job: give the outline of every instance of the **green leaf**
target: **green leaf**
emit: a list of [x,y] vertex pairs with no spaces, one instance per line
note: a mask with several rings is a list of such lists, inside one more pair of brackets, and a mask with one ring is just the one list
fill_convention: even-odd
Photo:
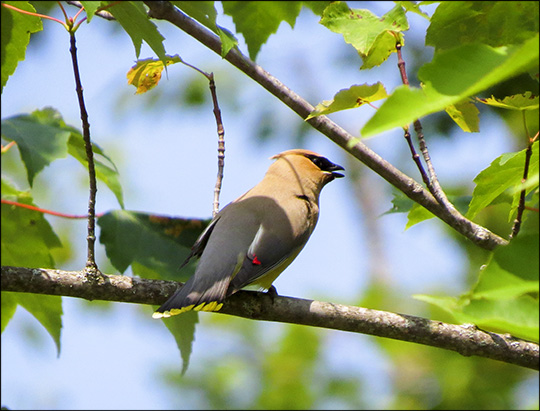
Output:
[[506,246],[498,247],[492,254],[488,263],[481,268],[478,282],[470,292],[459,297],[415,296],[415,298],[438,306],[453,315],[458,322],[472,323],[482,328],[498,332],[506,332],[522,338],[538,341],[539,323],[539,281],[538,277],[539,265],[539,238],[537,233],[521,235],[514,239]]
[[230,50],[238,45],[238,40],[230,31],[223,27],[217,25],[217,33],[219,36],[222,44],[221,49],[221,55],[224,59]]
[[[21,13],[10,9],[6,7],[1,7],[1,41],[0,45],[1,57],[1,86],[0,91],[3,92],[3,88],[6,84],[9,78],[15,71],[19,61],[25,60],[25,54],[30,38],[30,34],[37,32],[42,30],[42,25],[41,18]],[[36,9],[26,1],[6,1],[1,4],[8,4],[23,10],[36,13]]]
[[[2,121],[2,132],[7,140],[13,140],[17,142],[24,162],[27,169],[30,185],[38,172],[55,159],[65,157],[67,152],[78,160],[87,169],[87,160],[85,146],[81,132],[73,127],[65,124],[60,114],[52,108],[46,108],[42,110],[36,110],[30,115],[22,115],[9,118]],[[96,173],[96,177],[107,185],[115,195],[122,208],[124,207],[122,189],[118,177],[118,171],[112,161],[97,144],[93,143],[94,160]]]
[[61,341],[60,341],[62,326],[62,316],[63,312],[62,305],[62,298],[59,296],[55,296],[35,294],[25,293],[12,293],[16,295],[17,303],[23,307],[39,321],[53,339],[56,345],[58,357],[60,355],[61,347]]
[[[50,120],[59,121],[59,115],[51,109],[46,109],[42,111],[35,111],[30,115],[19,115],[2,120],[2,137],[7,140],[16,142],[27,171],[28,180],[31,187],[35,176],[46,166],[56,159],[66,157],[67,153],[67,142],[71,132],[58,124]],[[47,116],[43,116],[46,112]]]
[[463,102],[457,103],[446,107],[445,110],[449,115],[463,131],[468,132],[479,132],[479,112],[475,105],[467,100]]
[[147,43],[161,60],[165,63],[166,61],[165,49],[163,43],[164,39],[153,22],[149,19],[144,6],[142,2],[134,1],[110,1],[106,3],[113,5],[107,9],[114,16],[131,38],[135,48],[137,59],[139,56],[143,39]]
[[276,32],[282,21],[285,21],[293,28],[300,12],[302,3],[297,1],[226,1],[222,3],[224,13],[232,17],[238,33],[242,33],[246,42],[251,60],[255,60],[259,52],[261,47],[268,39],[270,35]]
[[526,234],[519,235],[511,241],[509,245],[497,248],[494,254],[494,259],[499,265],[503,269],[521,279],[525,281],[535,281],[538,285],[539,273],[539,256],[537,251],[539,250],[539,238],[537,234]]
[[397,213],[409,212],[415,203],[415,202],[405,195],[402,191],[392,188],[392,195],[393,197],[391,201],[393,207],[387,211],[383,213],[383,215]]
[[171,1],[171,3],[197,21],[213,31],[217,32],[216,22],[217,16],[217,12],[215,8],[214,1],[199,1],[195,2],[191,1]]
[[474,324],[480,328],[501,333],[509,333],[517,337],[534,341],[538,341],[538,334],[539,330],[538,326],[539,318],[538,314],[539,310],[538,300],[526,295],[522,295],[518,297],[498,300],[486,299],[478,299],[467,301],[462,301],[453,297],[443,297],[424,295],[413,295],[414,298],[437,306],[444,310],[453,316],[458,323],[465,323]]
[[3,333],[6,327],[16,311],[17,305],[17,300],[15,294],[11,292],[1,292],[1,308],[0,312],[1,320],[1,332]]
[[423,17],[427,20],[429,21],[430,19],[429,15],[428,15],[420,9],[420,5],[413,1],[395,1],[395,3],[402,7],[408,12],[412,12],[419,15]]
[[90,23],[91,20],[94,16],[95,12],[99,9],[101,5],[101,1],[80,1],[83,6],[87,16],[87,23]]
[[[96,143],[92,143],[94,159],[96,178],[105,183],[115,196],[121,207],[124,208],[123,195],[123,191],[119,179],[119,174],[115,165],[112,161]],[[82,135],[78,131],[72,133],[68,141],[68,153],[76,159],[86,168],[88,164],[85,145]],[[105,164],[104,160],[111,165]]]
[[[525,162],[525,150],[515,153],[508,153],[499,157],[492,162],[490,166],[479,173],[474,180],[476,186],[473,192],[473,196],[467,213],[467,217],[472,219],[477,215],[479,211],[491,204],[496,198],[508,189],[517,186],[521,184]],[[532,147],[533,153],[529,167],[529,175],[537,174],[539,170],[538,153],[539,144],[537,140]],[[535,187],[531,187],[528,190],[529,193]],[[514,196],[520,195],[517,192]]]
[[379,82],[372,85],[365,84],[361,85],[354,85],[347,89],[342,89],[335,95],[333,100],[325,101],[319,103],[306,119],[306,121],[312,118],[320,115],[324,115],[338,111],[359,107],[361,106],[387,97],[387,93],[382,83]]
[[185,374],[189,365],[189,361],[192,350],[192,345],[195,338],[195,327],[198,322],[198,312],[194,311],[188,311],[180,315],[165,319],[161,319],[173,336],[180,351],[182,360],[182,369],[181,373]]
[[505,47],[493,48],[489,46],[478,44],[466,45],[436,54],[432,62],[421,67],[418,74],[421,81],[428,83],[440,94],[456,96],[461,94],[465,97],[476,94],[493,85],[524,72],[533,67],[538,66],[539,49],[539,38],[537,34],[519,47]]
[[519,47],[495,49],[481,44],[472,44],[458,47],[437,54],[432,62],[425,65],[419,70],[419,77],[425,83],[422,89],[399,86],[395,90],[363,128],[361,132],[364,137],[369,137],[396,127],[403,127],[426,115],[440,111],[451,105],[459,102],[492,86],[526,71],[531,67],[538,65],[539,52],[538,34]]
[[[474,290],[474,298],[485,298],[495,300],[499,299],[512,298],[529,293],[538,293],[539,289],[539,284],[538,279],[534,280],[525,280],[514,274],[504,269],[498,264],[496,260],[492,260],[482,271],[479,281]],[[529,257],[524,260],[529,262]]]
[[435,217],[430,211],[416,203],[414,203],[412,207],[407,216],[408,220],[405,228],[406,230],[414,225],[426,220],[430,219]]
[[173,4],[185,13],[205,26],[220,36],[221,44],[222,42],[221,56],[225,57],[229,51],[237,45],[238,41],[232,33],[226,29],[216,24],[217,14],[213,1],[199,1],[195,2],[191,1],[172,1],[171,3]]
[[303,6],[308,7],[315,14],[321,17],[325,9],[331,2],[332,1],[304,1],[302,2]]
[[524,93],[505,97],[502,99],[498,99],[493,96],[490,98],[482,99],[484,98],[477,98],[477,101],[492,106],[506,109],[523,111],[524,110],[538,110],[539,106],[539,97],[534,95],[529,91]]
[[352,45],[363,59],[362,69],[372,68],[384,62],[392,52],[396,51],[395,47],[398,40],[403,44],[403,37],[400,33],[409,29],[405,13],[401,6],[397,5],[387,13],[380,17],[365,9],[350,9],[344,2],[332,2],[325,10],[321,19],[320,23],[332,31],[343,35],[346,42]]
[[539,11],[538,2],[522,1],[507,2],[503,1],[491,2],[451,1],[453,2],[442,2],[435,11],[431,19],[431,23],[427,30],[426,39],[426,45],[434,46],[438,50],[451,48],[461,45],[472,43],[483,43],[495,47],[513,44],[520,44],[538,33],[539,28],[538,17]]
[[[2,227],[1,246],[1,265],[54,268],[54,261],[50,252],[50,248],[61,247],[61,242],[41,212],[2,203],[1,208],[1,223]],[[29,193],[25,192],[20,192],[6,181],[2,179],[1,185],[2,199],[35,206]]]
[[477,299],[473,300],[467,305],[463,309],[461,313],[457,313],[456,317],[459,321],[475,323],[478,327],[498,332],[509,333],[517,337],[539,342],[539,305],[538,300],[526,295],[513,298],[496,300],[486,299]]
[[120,272],[124,272],[131,263],[136,262],[155,271],[164,279],[177,280],[187,277],[192,271],[195,265],[194,261],[179,273],[179,268],[189,253],[192,246],[209,221],[205,220],[176,218],[121,210],[117,210],[108,213],[98,218],[98,223],[101,229],[100,242],[105,245],[107,255],[113,264]]

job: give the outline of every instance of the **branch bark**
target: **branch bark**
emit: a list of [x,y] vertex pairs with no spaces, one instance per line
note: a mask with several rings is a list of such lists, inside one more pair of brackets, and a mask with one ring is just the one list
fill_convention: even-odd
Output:
[[[359,307],[281,296],[271,297],[263,293],[248,291],[240,291],[227,299],[219,313],[257,320],[291,323],[365,334],[401,340],[455,351],[465,356],[479,356],[539,370],[539,344],[515,338],[507,334],[498,334],[480,330],[472,325],[455,325],[408,315],[386,312]],[[180,283],[171,281],[153,280],[116,275],[103,275],[99,283],[88,281],[83,271],[68,271],[2,266],[1,273],[1,291],[24,292],[75,297],[90,300],[101,300],[142,304],[160,305],[175,291]]]
[[[319,116],[308,120],[308,123],[366,165],[413,200],[423,206],[450,226],[482,248],[492,250],[500,245],[506,245],[508,242],[485,228],[467,219],[454,209],[449,209],[438,203],[431,193],[425,189],[417,182],[383,159],[356,138],[325,116]],[[304,119],[313,111],[314,107],[301,97],[236,49],[232,49],[225,57],[226,60],[257,82]],[[221,55],[221,42],[219,37],[206,28],[177,9],[169,1],[144,1],[148,8],[150,17],[168,21],[182,30],[219,55]]]

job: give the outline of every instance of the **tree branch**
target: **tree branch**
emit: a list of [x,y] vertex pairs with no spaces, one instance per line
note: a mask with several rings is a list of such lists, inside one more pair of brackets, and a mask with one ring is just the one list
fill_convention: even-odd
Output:
[[[413,316],[380,311],[358,307],[282,296],[271,297],[263,293],[248,291],[240,291],[227,299],[220,313],[251,319],[305,325],[372,335],[416,343],[455,351],[465,356],[479,356],[539,370],[539,348],[538,344],[515,338],[509,335],[482,331],[471,325],[454,325]],[[1,275],[1,291],[24,292],[75,297],[90,300],[96,299],[110,301],[142,304],[161,305],[177,288],[179,283],[171,281],[153,280],[116,275],[104,275],[99,283],[89,282],[82,271],[72,272],[48,269],[34,269],[18,267],[2,266]]]
[[[318,116],[308,120],[308,123],[366,165],[413,200],[421,205],[480,247],[491,250],[500,245],[504,245],[508,242],[485,228],[467,219],[454,209],[448,209],[440,204],[434,197],[417,182],[383,159],[356,138],[325,116]],[[229,62],[261,85],[304,119],[314,110],[313,106],[236,49],[231,49],[224,59]],[[177,9],[169,1],[144,1],[148,8],[150,17],[167,20],[221,56],[221,42],[219,37],[206,28]]]

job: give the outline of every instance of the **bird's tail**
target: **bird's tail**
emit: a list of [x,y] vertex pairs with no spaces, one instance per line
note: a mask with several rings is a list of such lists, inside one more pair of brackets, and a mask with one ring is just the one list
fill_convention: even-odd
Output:
[[223,304],[229,284],[228,280],[217,281],[212,284],[204,284],[200,281],[195,281],[193,276],[160,307],[153,313],[152,317],[157,319],[160,318],[165,318],[183,313],[191,310],[200,311],[219,311]]

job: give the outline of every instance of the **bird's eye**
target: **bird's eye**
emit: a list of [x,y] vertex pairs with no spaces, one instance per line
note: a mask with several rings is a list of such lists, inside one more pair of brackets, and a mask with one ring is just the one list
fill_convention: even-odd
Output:
[[307,158],[312,161],[312,163],[322,170],[323,169],[325,168],[325,160],[328,161],[325,158],[311,155],[306,155]]
[[321,169],[323,169],[323,162],[321,158],[319,157],[312,157],[311,160],[315,165]]

